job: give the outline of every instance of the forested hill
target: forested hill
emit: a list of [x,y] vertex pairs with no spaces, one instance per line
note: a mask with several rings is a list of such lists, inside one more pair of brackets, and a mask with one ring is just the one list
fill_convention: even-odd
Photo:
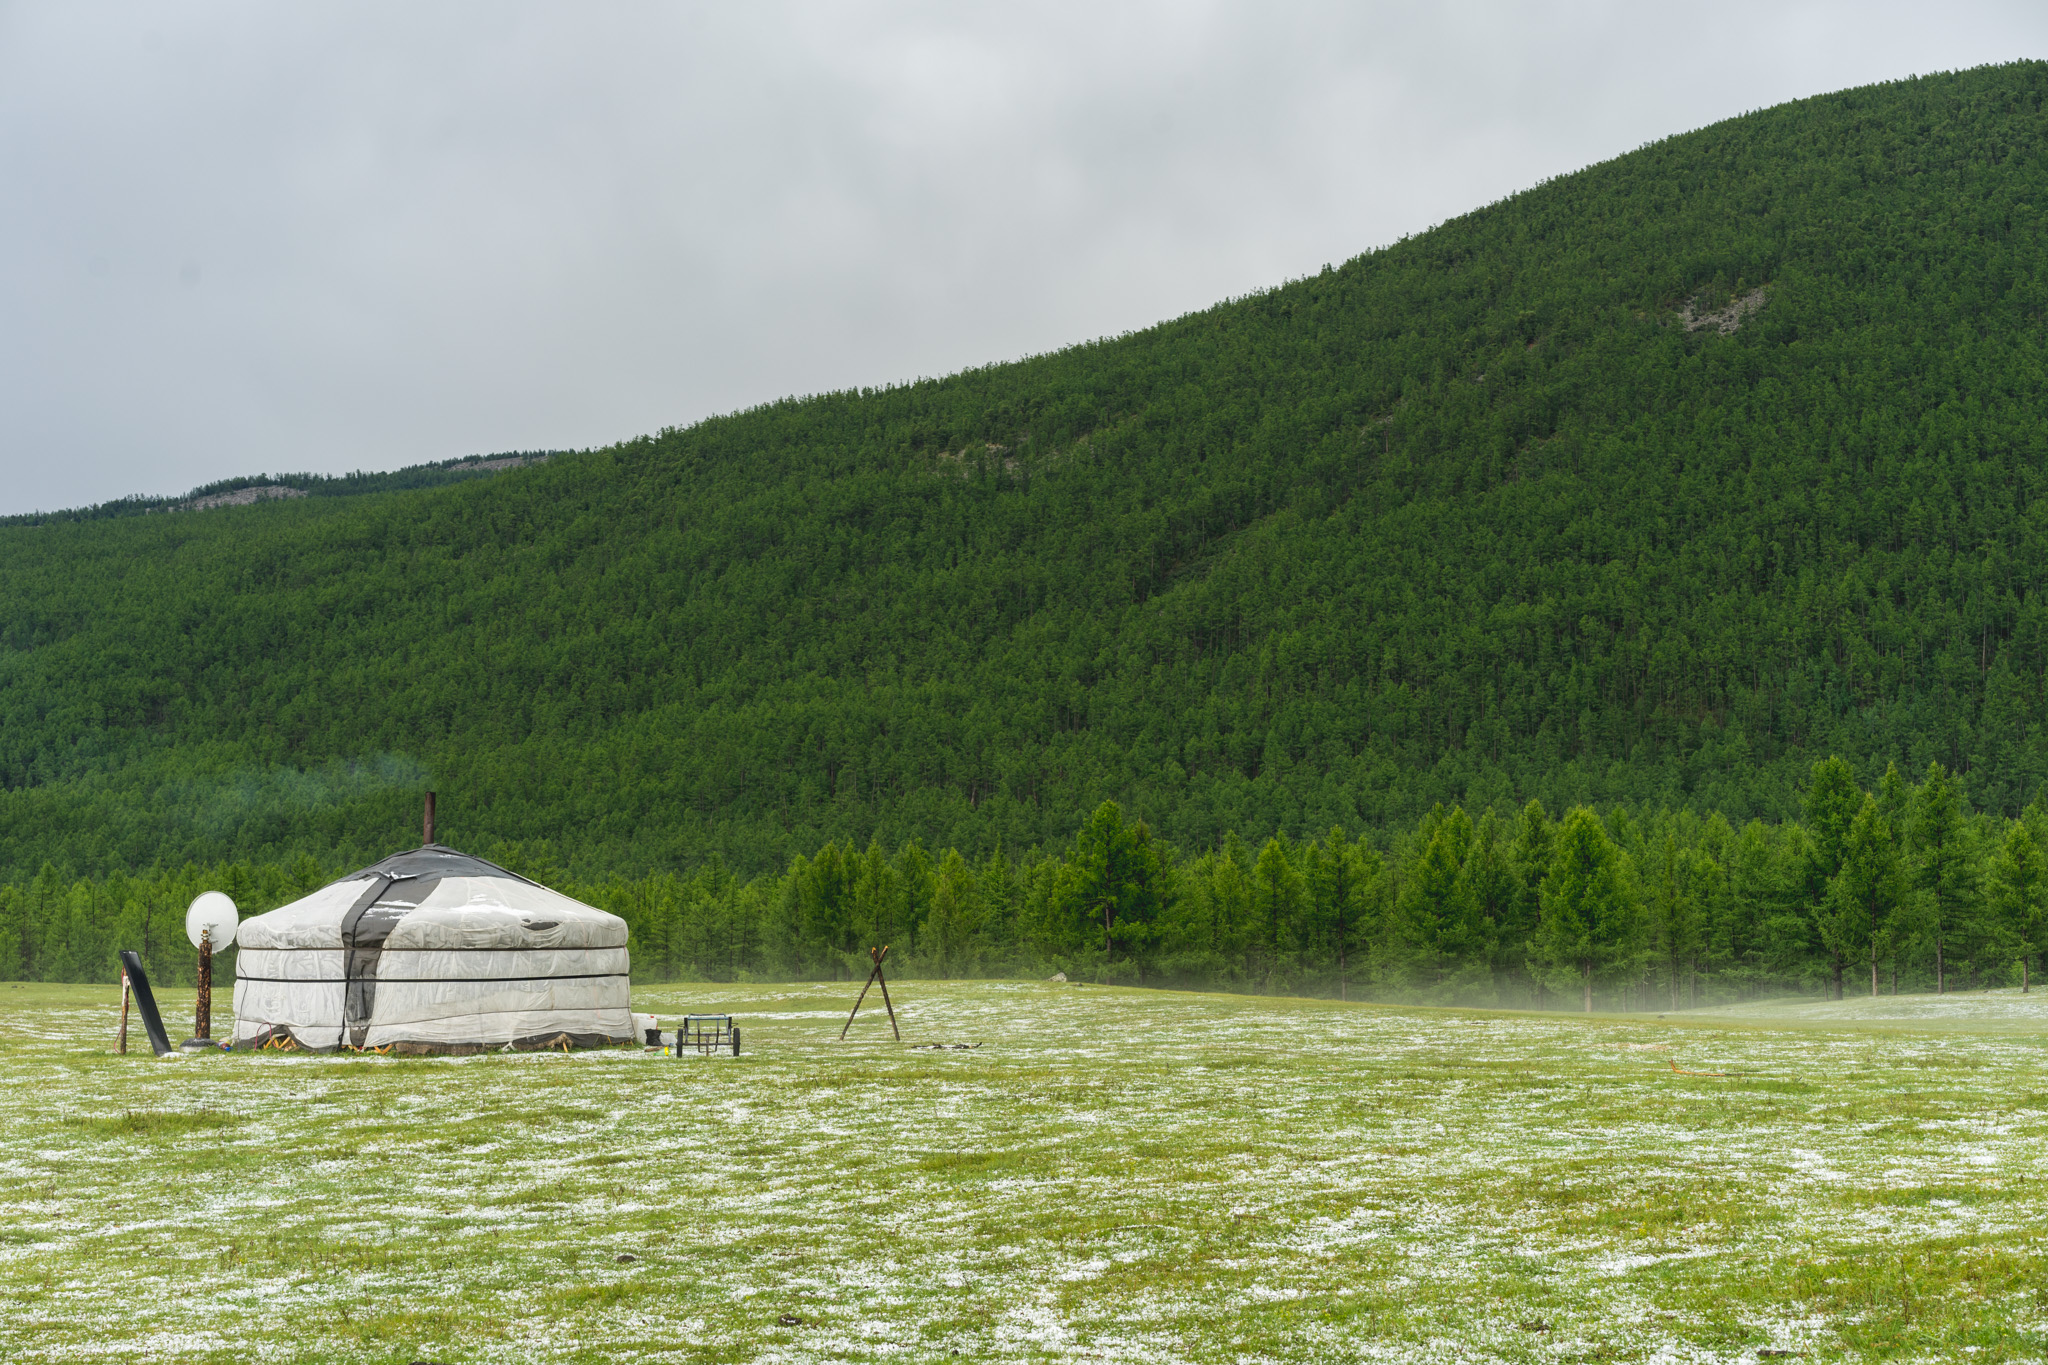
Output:
[[2048,773],[2048,633],[2040,589],[2048,563],[2048,65],[2028,63],[1855,90],[1770,109],[1646,147],[1299,281],[1130,335],[926,383],[783,402],[497,477],[434,489],[0,530],[0,872],[144,865],[193,857],[377,857],[412,832],[420,786],[438,786],[450,838],[546,839],[584,872],[691,864],[714,854],[747,871],[842,837],[978,849],[1061,842],[1108,796],[1179,846],[1411,820],[1434,803],[1613,802],[1788,816],[1816,756],[1841,753],[1863,783],[1940,760],[1982,809],[2017,812]]

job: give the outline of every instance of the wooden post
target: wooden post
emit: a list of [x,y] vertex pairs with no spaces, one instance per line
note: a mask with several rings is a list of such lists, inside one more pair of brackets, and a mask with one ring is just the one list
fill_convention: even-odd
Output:
[[120,1022],[117,1044],[117,1053],[124,1056],[127,1052],[127,1037],[131,990],[130,981],[124,968],[121,976],[122,996]]
[[198,1039],[210,1039],[212,968],[210,928],[202,932],[199,956],[197,998],[195,1005],[195,1030],[193,1036]]
[[894,1036],[900,1043],[900,1031],[897,1026],[882,969],[882,962],[890,948],[885,945],[878,949],[874,948],[869,949],[872,965],[870,973],[839,1037],[843,1041],[869,989],[879,981],[888,1012]]
[[872,966],[867,978],[845,1025],[843,1025],[840,1040],[844,1040],[867,992],[873,984],[875,977],[875,970]]
[[886,956],[888,949],[885,945],[875,957],[874,973],[876,980],[880,984],[895,1040],[900,1042],[900,1034],[894,1014],[882,968],[882,958]]

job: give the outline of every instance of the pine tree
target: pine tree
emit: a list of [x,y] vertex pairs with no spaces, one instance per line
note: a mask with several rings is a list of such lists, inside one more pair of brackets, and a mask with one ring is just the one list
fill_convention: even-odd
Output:
[[2048,865],[2026,821],[2012,823],[1991,864],[1989,896],[1993,932],[1999,948],[2016,956],[2021,967],[2022,992],[2030,991],[2032,960],[2042,939],[2044,914],[2048,907]]
[[1704,912],[1720,869],[1710,858],[1694,849],[1681,849],[1675,832],[1668,827],[1655,844],[1646,897],[1651,945],[1666,975],[1671,1010],[1681,1009],[1681,992],[1690,970],[1704,947]]
[[1921,894],[1920,925],[1932,950],[1937,994],[1947,991],[1947,962],[1952,940],[1966,931],[1969,917],[1976,905],[1978,888],[1960,796],[1951,777],[1938,761],[1930,764],[1926,779],[1914,796],[1912,818],[1916,854],[1913,885]]
[[[1541,882],[1548,873],[1554,850],[1555,830],[1540,800],[1530,800],[1519,814],[1508,852],[1508,865],[1515,882],[1508,911],[1499,931],[1501,955],[1526,970],[1535,953],[1534,943],[1541,921]],[[1540,995],[1541,978],[1533,974],[1530,979]]]
[[0,886],[0,980],[15,981],[34,979],[28,972],[29,956],[27,950],[28,915],[26,909],[27,895],[13,886]]
[[1003,949],[1014,949],[1017,937],[1015,875],[1002,843],[999,838],[978,872],[978,895],[982,908],[984,931],[991,944]]
[[1395,925],[1389,946],[1404,982],[1435,997],[1449,996],[1466,984],[1465,973],[1477,933],[1477,911],[1465,873],[1474,831],[1461,807],[1445,813],[1439,809],[1421,853],[1406,871],[1396,905]]
[[[1909,891],[1911,880],[1911,861],[1914,855],[1911,824],[1912,789],[1900,772],[1897,761],[1889,762],[1875,794],[1881,814],[1890,830],[1902,870],[1902,877]],[[1909,911],[1902,894],[1901,909],[1895,913],[1891,932],[1886,935],[1892,994],[1898,994],[1899,954],[1908,936],[1908,930],[1901,918]]]
[[1104,800],[1080,830],[1055,885],[1055,908],[1064,939],[1078,950],[1103,962],[1106,973],[1119,971],[1119,965],[1141,975],[1142,967],[1136,956],[1150,941],[1166,897],[1166,870],[1144,822],[1127,823],[1117,802]]
[[1842,999],[1846,957],[1829,898],[1834,879],[1840,870],[1849,828],[1866,799],[1847,763],[1835,755],[1814,764],[1809,789],[1802,805],[1809,842],[1802,879],[1802,899],[1805,911],[1828,958],[1833,999]]
[[830,971],[835,978],[844,975],[854,952],[856,935],[853,914],[856,854],[851,846],[827,843],[809,863],[795,870],[796,912],[795,954],[799,973],[813,978]]
[[1890,762],[1875,794],[1881,815],[1889,827],[1901,856],[1906,855],[1912,789],[1900,773],[1896,762]]
[[1614,846],[1595,811],[1583,806],[1571,810],[1557,831],[1551,865],[1541,885],[1542,917],[1536,938],[1533,965],[1543,971],[1554,989],[1568,990],[1574,983],[1581,988],[1584,1011],[1591,1013],[1596,979],[1626,976],[1636,964],[1639,954],[1639,917],[1623,854]]
[[1301,944],[1310,901],[1308,888],[1281,841],[1272,838],[1262,847],[1252,874],[1252,912],[1266,968],[1264,990],[1273,991],[1278,980],[1291,981],[1302,964]]
[[959,853],[949,848],[939,862],[922,951],[931,968],[943,977],[972,976],[980,966],[983,909],[980,883]]
[[1687,1009],[1698,1005],[1699,980],[1709,945],[1708,936],[1715,914],[1725,897],[1725,877],[1720,863],[1706,849],[1682,849],[1678,861],[1678,883],[1685,902],[1684,910],[1676,925],[1681,950],[1676,959],[1685,976]]
[[1479,822],[1465,868],[1465,881],[1479,923],[1474,952],[1485,952],[1484,961],[1475,962],[1471,978],[1476,986],[1485,986],[1489,1000],[1499,1004],[1512,976],[1522,970],[1526,955],[1526,935],[1511,940],[1511,926],[1521,885],[1500,838],[1500,825],[1491,809]]
[[1879,960],[1891,934],[1903,898],[1904,876],[1890,826],[1876,797],[1866,797],[1845,835],[1840,869],[1830,882],[1826,923],[1830,947],[1838,961],[1860,952],[1867,954],[1871,995],[1879,995]]
[[1347,839],[1341,829],[1333,828],[1320,843],[1311,845],[1305,852],[1305,876],[1309,889],[1312,919],[1310,926],[1313,960],[1333,970],[1339,999],[1348,999],[1350,974],[1356,952],[1367,931],[1370,912],[1369,894],[1381,871],[1377,854],[1362,840],[1356,843]]

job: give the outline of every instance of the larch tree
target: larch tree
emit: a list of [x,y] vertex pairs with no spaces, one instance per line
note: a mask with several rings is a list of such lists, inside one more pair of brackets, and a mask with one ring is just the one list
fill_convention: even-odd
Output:
[[1724,898],[1726,877],[1720,864],[1706,849],[1693,848],[1680,851],[1678,859],[1678,885],[1685,904],[1678,922],[1680,951],[1675,958],[1685,977],[1687,1008],[1697,1005],[1702,964],[1709,952],[1714,913]]
[[1304,877],[1308,884],[1311,904],[1310,935],[1325,958],[1334,968],[1339,999],[1348,999],[1349,979],[1354,956],[1366,930],[1370,913],[1369,896],[1382,871],[1379,857],[1364,841],[1352,842],[1340,828],[1332,828],[1322,841],[1306,850]]
[[1063,929],[1076,947],[1093,948],[1092,940],[1099,941],[1099,953],[1106,966],[1114,961],[1120,946],[1128,953],[1148,941],[1166,895],[1166,867],[1144,821],[1127,823],[1116,801],[1104,801],[1081,827],[1054,892]]
[[1309,888],[1279,839],[1270,839],[1263,846],[1252,870],[1252,912],[1265,966],[1264,989],[1273,991],[1277,975],[1290,975],[1301,963],[1303,931],[1309,913],[1310,897]]
[[1836,755],[1814,763],[1811,784],[1802,805],[1809,842],[1802,870],[1801,884],[1803,907],[1828,958],[1833,999],[1842,999],[1848,949],[1839,931],[1837,910],[1828,903],[1834,880],[1841,867],[1850,827],[1866,800],[1848,764]]
[[937,870],[931,907],[923,940],[923,952],[932,968],[945,977],[972,975],[978,969],[983,910],[980,882],[962,856],[951,848],[942,856]]
[[2020,965],[2023,993],[2030,990],[2032,960],[2043,935],[2044,898],[2048,898],[2048,868],[2027,822],[2013,822],[1991,863],[1989,897],[1994,934],[2001,949],[2013,953]]
[[1464,869],[1473,838],[1472,825],[1461,807],[1446,815],[1439,813],[1421,851],[1408,868],[1397,898],[1389,947],[1407,984],[1437,995],[1456,988],[1461,961],[1459,950],[1462,939],[1470,933],[1474,911]]
[[1580,986],[1584,1012],[1591,1013],[1596,979],[1625,972],[1637,964],[1639,917],[1624,854],[1613,844],[1595,811],[1581,805],[1570,812],[1557,831],[1550,868],[1540,887],[1542,911],[1532,963],[1546,974],[1554,990],[1567,990],[1574,982]]
[[1671,1010],[1681,1009],[1681,993],[1705,946],[1705,921],[1720,870],[1711,857],[1695,849],[1681,848],[1675,835],[1668,827],[1652,848],[1647,899],[1650,938],[1658,961],[1666,974]]
[[1961,799],[1952,777],[1935,761],[1913,800],[1912,820],[1915,850],[1913,886],[1921,895],[1921,926],[1932,949],[1937,993],[1944,993],[1947,985],[1947,957],[1951,940],[1964,930],[1977,899],[1978,885]]
[[1857,953],[1867,955],[1871,995],[1879,995],[1879,965],[1905,894],[1904,875],[1890,825],[1876,797],[1866,797],[1846,833],[1839,870],[1830,882],[1824,936],[1837,962]]
[[[1519,814],[1506,859],[1514,880],[1509,908],[1500,925],[1501,952],[1526,968],[1534,953],[1534,943],[1541,921],[1540,886],[1550,867],[1556,828],[1539,800],[1530,800]],[[1541,991],[1541,977],[1532,977],[1537,989]]]

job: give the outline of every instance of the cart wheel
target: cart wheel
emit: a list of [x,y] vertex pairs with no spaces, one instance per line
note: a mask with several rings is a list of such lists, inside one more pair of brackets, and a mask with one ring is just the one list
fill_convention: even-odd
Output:
[[736,1025],[732,1031],[732,1055],[737,1056],[740,1054],[740,1030]]

